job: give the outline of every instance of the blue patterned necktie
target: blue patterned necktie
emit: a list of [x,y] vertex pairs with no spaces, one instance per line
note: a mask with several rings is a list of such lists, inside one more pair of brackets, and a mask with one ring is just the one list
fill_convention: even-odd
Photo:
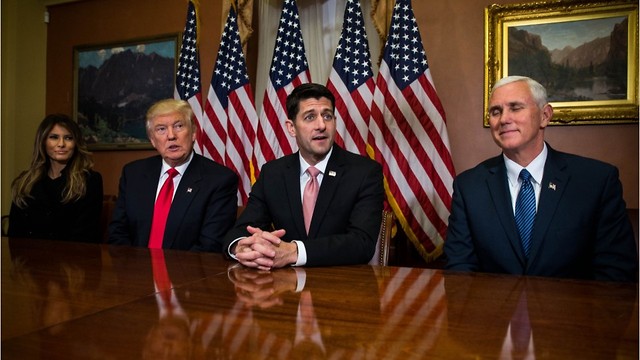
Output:
[[520,173],[519,177],[523,180],[517,197],[515,209],[515,220],[520,236],[525,256],[528,258],[531,241],[532,230],[536,213],[536,203],[534,190],[530,180],[531,174],[524,168]]

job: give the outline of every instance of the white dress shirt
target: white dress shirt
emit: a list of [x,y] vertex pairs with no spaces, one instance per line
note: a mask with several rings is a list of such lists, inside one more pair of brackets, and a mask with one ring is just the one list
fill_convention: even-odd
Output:
[[[548,152],[547,147],[545,143],[541,152],[526,168],[531,175],[531,182],[533,186],[536,198],[536,210],[537,212],[541,189],[541,183],[543,178],[544,168]],[[522,181],[519,179],[519,175],[523,167],[503,155],[505,162],[507,173],[508,181],[512,204],[512,209],[515,215],[515,207],[518,193],[520,189]]]

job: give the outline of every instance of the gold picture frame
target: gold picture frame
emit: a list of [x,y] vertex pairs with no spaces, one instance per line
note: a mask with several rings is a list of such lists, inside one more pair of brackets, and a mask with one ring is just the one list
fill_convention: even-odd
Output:
[[488,115],[486,111],[492,86],[501,78],[510,75],[522,75],[532,77],[546,87],[549,94],[549,101],[555,110],[551,125],[564,125],[638,123],[638,3],[620,0],[591,2],[572,0],[556,0],[523,4],[491,5],[485,8],[485,81],[483,126],[488,127]]

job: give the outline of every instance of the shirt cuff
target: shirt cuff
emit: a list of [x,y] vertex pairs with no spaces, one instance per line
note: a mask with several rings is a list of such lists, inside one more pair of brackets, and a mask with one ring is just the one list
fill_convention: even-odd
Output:
[[237,242],[246,237],[239,237],[232,241],[227,249],[227,252],[230,257],[236,260],[238,260],[236,256],[232,253],[231,249],[234,247]]
[[302,242],[298,240],[292,240],[297,246],[298,254],[296,263],[291,266],[303,266],[306,264],[307,260],[307,256],[306,249],[303,242]]

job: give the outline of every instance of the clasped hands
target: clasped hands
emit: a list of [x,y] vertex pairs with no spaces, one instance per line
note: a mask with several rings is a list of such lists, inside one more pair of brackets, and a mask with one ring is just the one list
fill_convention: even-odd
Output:
[[247,226],[247,231],[252,235],[238,241],[235,247],[235,255],[238,262],[245,266],[262,270],[268,271],[274,268],[280,268],[291,264],[295,264],[297,260],[297,245],[292,242],[281,241],[281,237],[287,232],[283,229],[275,230],[270,232],[257,228],[251,226]]

